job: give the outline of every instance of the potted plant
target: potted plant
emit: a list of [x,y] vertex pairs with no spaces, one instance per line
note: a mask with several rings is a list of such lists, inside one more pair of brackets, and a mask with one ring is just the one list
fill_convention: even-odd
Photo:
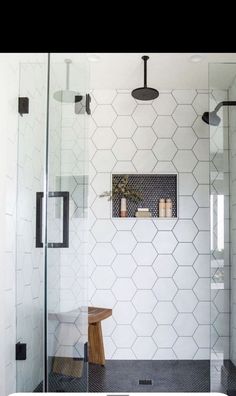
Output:
[[116,183],[114,183],[112,187],[112,191],[106,191],[99,196],[102,197],[108,197],[108,200],[111,200],[118,196],[119,197],[121,197],[120,213],[120,217],[127,217],[127,200],[129,200],[136,203],[140,201],[142,198],[141,193],[132,188],[129,184],[128,175],[124,175],[121,179],[121,180]]

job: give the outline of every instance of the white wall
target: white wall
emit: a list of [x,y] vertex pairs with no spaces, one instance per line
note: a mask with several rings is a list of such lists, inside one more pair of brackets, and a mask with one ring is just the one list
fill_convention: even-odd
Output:
[[[92,113],[90,133],[90,176],[89,197],[91,230],[90,241],[90,301],[92,305],[109,307],[113,309],[112,317],[103,322],[106,355],[107,359],[208,359],[210,342],[210,279],[209,248],[209,143],[208,126],[201,121],[201,116],[208,107],[208,91],[178,90],[160,92],[159,98],[152,102],[138,103],[133,99],[129,90],[97,90],[92,92]],[[177,220],[112,219],[111,214],[111,203],[98,197],[103,191],[111,189],[111,173],[177,173],[179,180],[179,214]]]

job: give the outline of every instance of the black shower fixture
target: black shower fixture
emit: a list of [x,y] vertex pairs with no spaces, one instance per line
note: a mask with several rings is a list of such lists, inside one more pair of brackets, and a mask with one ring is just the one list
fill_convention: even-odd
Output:
[[156,98],[159,96],[159,91],[153,88],[147,87],[147,61],[149,58],[149,56],[142,56],[142,58],[144,62],[144,86],[139,88],[134,89],[132,92],[132,96],[136,99],[144,101],[157,99]]
[[222,106],[236,106],[236,101],[222,101],[217,105],[213,111],[209,112],[204,112],[204,114],[202,116],[202,120],[206,123],[213,126],[218,126],[220,123],[221,119],[217,114],[217,113]]

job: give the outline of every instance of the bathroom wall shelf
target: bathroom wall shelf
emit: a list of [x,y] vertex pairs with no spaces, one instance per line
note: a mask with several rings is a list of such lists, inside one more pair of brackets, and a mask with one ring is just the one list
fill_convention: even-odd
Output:
[[[129,178],[129,183],[135,190],[139,191],[142,195],[142,200],[138,203],[134,203],[127,200],[127,206],[128,216],[123,219],[132,218],[136,218],[135,213],[138,207],[143,207],[148,208],[152,214],[152,218],[157,218],[161,220],[167,220],[176,219],[178,215],[177,210],[177,174],[127,174]],[[158,203],[160,198],[171,198],[173,207],[173,216],[170,218],[160,218],[159,215]],[[112,201],[112,217],[115,218],[120,217],[120,202],[122,195],[115,197]],[[112,185],[117,184],[122,178],[126,174],[112,174]]]

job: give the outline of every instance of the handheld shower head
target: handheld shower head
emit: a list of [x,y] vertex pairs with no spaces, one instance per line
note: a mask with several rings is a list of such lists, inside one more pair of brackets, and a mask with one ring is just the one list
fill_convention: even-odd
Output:
[[204,112],[204,114],[202,116],[202,120],[209,125],[216,126],[218,126],[220,123],[221,119],[217,114],[215,110],[211,112]]
[[220,125],[221,119],[217,114],[218,110],[223,106],[236,106],[236,101],[223,101],[218,104],[213,111],[209,112],[204,112],[204,114],[202,116],[202,120],[209,125],[216,126]]

